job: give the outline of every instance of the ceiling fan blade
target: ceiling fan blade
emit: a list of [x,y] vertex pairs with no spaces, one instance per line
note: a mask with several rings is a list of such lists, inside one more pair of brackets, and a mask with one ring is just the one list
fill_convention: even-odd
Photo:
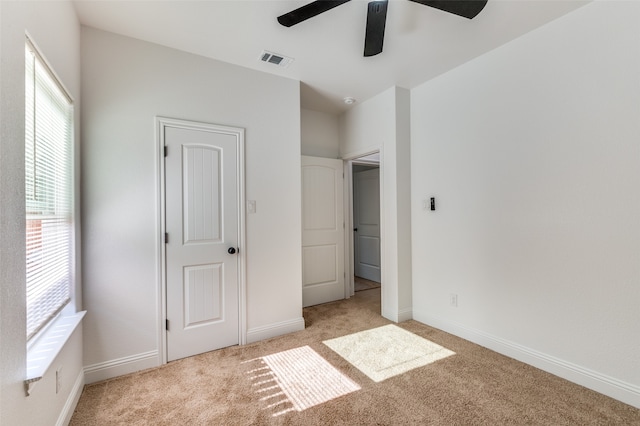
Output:
[[470,19],[473,18],[481,12],[487,3],[487,0],[411,0],[411,1],[435,8],[454,14]]
[[290,27],[308,19],[318,15],[347,2],[351,0],[339,0],[335,1],[331,0],[317,0],[292,11],[282,15],[277,18],[278,22],[283,26]]
[[377,55],[382,52],[383,48],[384,35],[385,29],[388,4],[388,0],[384,0],[380,1],[372,1],[368,3],[368,9],[365,38],[364,55],[366,57]]

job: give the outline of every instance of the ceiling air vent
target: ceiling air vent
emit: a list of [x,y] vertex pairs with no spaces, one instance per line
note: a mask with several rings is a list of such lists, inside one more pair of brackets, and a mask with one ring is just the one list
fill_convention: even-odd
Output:
[[287,67],[294,59],[275,53],[263,50],[260,56],[260,60],[264,62],[276,65],[282,67]]

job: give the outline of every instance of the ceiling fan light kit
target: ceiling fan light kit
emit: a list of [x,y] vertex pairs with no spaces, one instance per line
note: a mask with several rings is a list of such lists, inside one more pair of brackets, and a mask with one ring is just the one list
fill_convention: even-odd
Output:
[[[388,4],[388,0],[376,0],[368,3],[368,7],[365,38],[364,57],[374,56],[382,52]],[[351,0],[316,0],[301,7],[278,17],[278,22],[285,27],[290,27],[346,3]],[[470,19],[478,15],[486,5],[487,0],[409,0],[417,3]]]

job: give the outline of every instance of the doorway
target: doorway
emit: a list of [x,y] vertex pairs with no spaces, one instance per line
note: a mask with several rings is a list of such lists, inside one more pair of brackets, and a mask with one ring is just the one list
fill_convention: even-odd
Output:
[[350,219],[351,223],[350,254],[349,262],[351,266],[352,296],[356,291],[372,289],[380,287],[382,282],[381,265],[381,258],[380,193],[380,154],[376,152],[347,161],[350,179]]

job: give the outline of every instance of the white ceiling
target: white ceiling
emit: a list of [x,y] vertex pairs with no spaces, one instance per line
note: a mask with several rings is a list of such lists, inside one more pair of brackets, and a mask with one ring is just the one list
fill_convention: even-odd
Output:
[[[470,20],[406,0],[390,0],[388,10],[383,52],[378,56],[363,58],[363,49],[367,4],[366,0],[354,0],[290,28],[283,27],[275,20],[278,16],[310,2],[310,0],[138,0],[75,0],[76,8],[82,24],[250,68],[287,77],[301,81],[301,103],[303,108],[337,114],[349,108],[341,100],[347,96],[364,101],[394,85],[410,89],[567,13],[585,4],[579,0],[491,0],[477,17]],[[285,69],[258,60],[263,49],[294,58],[294,62]]]

